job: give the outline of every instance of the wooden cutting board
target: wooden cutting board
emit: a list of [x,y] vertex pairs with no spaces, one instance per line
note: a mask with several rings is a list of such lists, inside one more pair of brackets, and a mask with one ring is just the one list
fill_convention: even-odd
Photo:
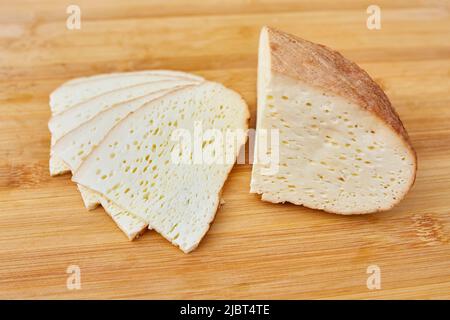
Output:
[[[81,9],[81,30],[68,30],[66,8],[72,1],[44,1],[40,4],[19,0],[0,3],[0,298],[343,298],[450,298],[450,27],[448,1],[376,1],[381,9],[381,30],[368,30],[366,9],[373,1],[312,1],[304,0],[266,1],[137,1],[76,1]],[[249,194],[250,165],[236,165],[224,189],[225,204],[199,248],[189,255],[184,254],[154,232],[148,232],[136,241],[129,243],[101,208],[89,213],[84,209],[79,195],[69,176],[51,178],[48,173],[49,134],[47,130],[49,92],[70,78],[108,72],[163,68],[189,71],[225,84],[243,95],[252,110],[251,126],[255,124],[255,92],[258,32],[264,23],[338,50],[368,71],[387,93],[409,132],[419,158],[419,170],[415,186],[402,203],[389,212],[363,216],[343,217],[292,205],[278,205],[261,202],[258,196]],[[78,266],[81,273],[81,290],[70,290],[66,287],[68,266]],[[369,289],[366,284],[371,266],[379,267],[381,289]]]

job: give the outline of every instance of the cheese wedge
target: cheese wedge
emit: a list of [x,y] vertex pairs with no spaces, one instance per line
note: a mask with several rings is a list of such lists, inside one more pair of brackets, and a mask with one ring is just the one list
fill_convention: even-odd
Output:
[[161,70],[156,70],[152,71],[148,71],[117,73],[98,75],[90,77],[79,78],[71,80],[65,83],[52,92],[50,96],[50,108],[53,116],[60,113],[78,104],[105,93],[114,91],[118,89],[150,81],[175,79],[200,81],[204,78],[187,73],[177,71]]
[[[206,82],[194,87],[182,89],[154,101],[130,114],[112,129],[99,146],[93,150],[75,173],[72,180],[101,194],[114,203],[146,221],[154,229],[185,252],[193,250],[199,243],[209,228],[219,205],[219,195],[229,172],[232,168],[240,147],[245,143],[246,135],[237,135],[236,140],[232,139],[206,138],[203,134],[196,139],[196,128],[201,127],[202,133],[214,129],[223,135],[227,132],[246,132],[249,114],[247,106],[239,95],[217,83]],[[200,159],[204,159],[205,154],[216,154],[217,150],[232,150],[231,161],[193,161],[201,151]],[[180,132],[191,135],[194,145],[190,150],[180,146],[180,142],[174,138]],[[184,153],[186,162],[176,162],[176,156]]]
[[[251,178],[251,192],[261,194],[263,200],[276,203],[290,202],[295,204],[340,214],[362,214],[390,209],[402,199],[411,187],[415,179],[416,169],[416,156],[402,123],[386,96],[377,84],[358,66],[331,49],[264,26],[261,32],[259,52],[257,131],[270,134],[271,130],[278,130],[280,144],[266,147],[266,155],[258,133],[256,140],[257,150]],[[270,162],[271,157],[263,156],[276,154],[279,159],[276,170],[268,170],[274,167]]]

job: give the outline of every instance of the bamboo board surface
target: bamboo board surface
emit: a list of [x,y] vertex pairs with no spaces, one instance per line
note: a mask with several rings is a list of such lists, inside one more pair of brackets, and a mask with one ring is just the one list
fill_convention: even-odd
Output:
[[[67,30],[66,23],[68,1],[0,1],[0,298],[193,298],[384,298],[450,298],[450,23],[448,1],[376,1],[381,9],[381,30],[368,30],[366,25],[368,1],[290,1],[161,1],[77,1],[81,9],[81,30]],[[419,170],[415,186],[402,203],[389,212],[365,216],[343,217],[291,205],[276,205],[260,201],[257,195],[248,194],[251,165],[235,165],[222,194],[226,202],[197,250],[186,256],[153,231],[137,240],[129,243],[101,208],[91,212],[86,211],[76,188],[67,175],[51,179],[48,172],[49,133],[46,126],[49,118],[48,96],[53,89],[70,78],[108,72],[163,68],[189,71],[220,82],[241,93],[248,103],[252,112],[251,127],[255,125],[257,43],[260,27],[266,24],[332,47],[360,65],[383,87],[405,124],[419,157]],[[72,264],[81,269],[81,290],[68,290],[66,270]],[[381,290],[369,290],[366,285],[369,265],[379,266],[381,274]]]

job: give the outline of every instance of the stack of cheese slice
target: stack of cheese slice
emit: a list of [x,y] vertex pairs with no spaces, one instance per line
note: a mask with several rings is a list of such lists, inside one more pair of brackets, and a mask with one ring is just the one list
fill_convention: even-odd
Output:
[[[264,26],[260,36],[258,72],[258,96],[257,129],[269,136],[276,130],[279,137],[279,144],[263,145],[261,135],[257,133],[255,160],[251,182],[251,192],[261,194],[263,200],[276,203],[287,202],[340,214],[361,214],[390,209],[404,197],[414,182],[416,170],[416,156],[403,125],[383,91],[368,75],[355,64],[331,49]],[[269,159],[276,159],[275,166]]]
[[[133,239],[148,227],[156,230],[187,253],[196,247],[208,229],[218,207],[220,192],[240,148],[245,142],[245,134],[237,141],[220,141],[221,145],[204,143],[205,137],[200,136],[201,152],[207,152],[208,147],[227,148],[226,143],[235,143],[233,162],[175,162],[173,155],[179,143],[172,135],[178,131],[186,132],[192,136],[196,125],[200,124],[203,130],[213,129],[224,134],[228,131],[239,130],[247,131],[248,107],[238,94],[220,85],[186,73],[170,71],[147,71],[141,72],[103,75],[69,81],[53,92],[50,98],[52,117],[49,123],[52,139],[50,162],[50,174],[55,175],[71,171],[87,208],[92,209],[100,203],[128,238]],[[188,159],[192,158],[194,150],[188,147]]]

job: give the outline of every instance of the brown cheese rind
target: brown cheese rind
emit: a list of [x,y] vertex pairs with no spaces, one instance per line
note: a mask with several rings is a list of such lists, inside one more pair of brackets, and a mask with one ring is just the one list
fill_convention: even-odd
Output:
[[[333,94],[348,100],[371,112],[388,125],[404,140],[405,144],[415,159],[415,173],[417,169],[417,155],[412,145],[408,134],[395,110],[386,95],[377,83],[362,69],[358,65],[344,57],[338,52],[320,44],[316,44],[270,27],[266,27],[268,32],[271,57],[271,71],[293,78],[310,86],[324,89]],[[415,176],[410,186],[414,184]]]
[[271,52],[271,65],[273,71],[298,80],[311,86],[321,88],[351,101],[378,116],[404,138],[412,150],[408,135],[398,115],[385,94],[376,82],[372,80],[368,74],[353,62],[343,57],[340,53],[322,45],[313,43],[300,38],[268,27],[269,40]]

